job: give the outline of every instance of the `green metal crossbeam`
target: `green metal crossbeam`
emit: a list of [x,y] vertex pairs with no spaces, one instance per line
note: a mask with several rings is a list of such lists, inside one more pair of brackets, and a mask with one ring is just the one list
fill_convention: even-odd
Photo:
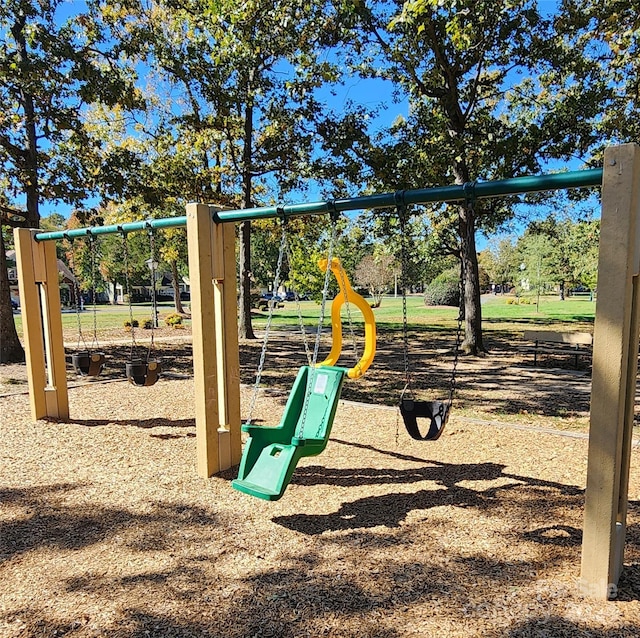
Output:
[[[467,184],[398,191],[389,193],[326,201],[225,211],[220,211],[218,206],[212,206],[212,217],[217,223],[238,222],[250,220],[323,214],[369,209],[388,208],[392,206],[470,200],[543,191],[600,186],[602,182],[603,168],[513,178],[483,182],[471,182]],[[182,227],[186,226],[186,216],[179,216],[113,225],[82,228],[63,231],[36,233],[35,240],[42,241],[120,233],[126,233],[144,230]]]

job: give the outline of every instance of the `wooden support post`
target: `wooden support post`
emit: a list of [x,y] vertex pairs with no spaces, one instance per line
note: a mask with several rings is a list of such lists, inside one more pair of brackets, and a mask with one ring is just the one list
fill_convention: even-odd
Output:
[[59,284],[55,242],[35,242],[36,230],[19,228],[14,230],[24,340],[32,417],[35,420],[48,417],[68,420],[69,410],[64,347],[61,316]]
[[235,232],[232,224],[214,224],[209,206],[200,204],[188,204],[187,209],[187,229],[189,261],[195,392],[197,461],[198,475],[208,477],[239,463],[241,455],[239,367],[235,261]]
[[614,597],[623,565],[634,404],[636,383],[640,324],[638,275],[640,271],[640,148],[632,143],[606,149],[604,164],[597,300],[594,336],[589,448],[582,556],[581,587],[586,595],[602,599]]

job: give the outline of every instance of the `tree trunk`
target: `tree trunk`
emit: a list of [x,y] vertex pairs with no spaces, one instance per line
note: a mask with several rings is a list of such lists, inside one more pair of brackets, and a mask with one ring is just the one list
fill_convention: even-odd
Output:
[[[246,221],[241,224],[239,255],[239,275],[240,279],[239,302],[239,320],[238,324],[239,338],[244,339],[256,339],[253,331],[251,317],[251,221]],[[243,165],[243,208],[252,208],[252,146],[253,124],[253,107],[249,100],[245,111],[244,134]]]
[[239,338],[244,339],[256,339],[255,335],[253,331],[251,319],[251,279],[250,275],[251,233],[251,221],[246,221],[241,224],[240,237],[240,274],[239,309]]
[[[26,196],[26,227],[38,228],[40,220],[39,212],[38,152],[35,108],[33,96],[23,87],[19,98],[24,112],[25,134],[22,158],[24,162],[22,183]],[[4,238],[0,236],[0,363],[16,363],[25,361],[25,355],[17,334],[11,304]],[[28,75],[28,52],[25,33],[26,18],[24,14],[17,17],[11,29],[17,48],[16,55],[22,75],[25,79]]]
[[25,361],[25,354],[17,334],[10,298],[10,287],[8,275],[5,244],[4,239],[0,231],[0,363],[19,363]]
[[[24,111],[25,134],[24,143],[24,177],[22,181],[26,195],[27,221],[27,226],[36,229],[39,225],[39,181],[38,170],[39,166],[35,107],[33,95],[26,90],[27,82],[21,89],[20,96],[21,105]],[[21,74],[24,78],[28,78],[28,51],[25,33],[26,17],[22,14],[11,27],[11,31],[16,43],[16,52]]]
[[458,208],[461,258],[464,287],[463,291],[464,313],[464,340],[462,344],[462,349],[466,354],[477,355],[485,350],[483,343],[479,274],[475,238],[475,218],[476,214],[472,207],[461,204]]
[[172,260],[170,264],[171,268],[172,276],[172,284],[174,295],[174,305],[176,313],[183,314],[184,312],[180,296],[179,275],[176,260]]

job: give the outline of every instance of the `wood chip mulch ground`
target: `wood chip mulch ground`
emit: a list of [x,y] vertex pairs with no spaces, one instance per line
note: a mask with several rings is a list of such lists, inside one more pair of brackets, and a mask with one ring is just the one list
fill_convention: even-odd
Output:
[[[69,422],[31,421],[21,366],[0,366],[0,637],[22,638],[65,636],[70,638],[217,637],[226,638],[327,636],[343,638],[458,637],[472,638],[579,637],[638,637],[640,631],[640,449],[633,450],[625,568],[615,602],[583,598],[578,587],[587,448],[588,372],[546,367],[534,369],[505,349],[484,360],[461,361],[456,409],[443,436],[435,443],[417,443],[404,434],[395,409],[385,406],[403,379],[371,371],[369,388],[346,391],[335,421],[331,441],[322,456],[303,459],[283,499],[272,504],[235,492],[229,485],[234,472],[204,480],[195,473],[194,390],[183,345],[166,346],[170,374],[148,389],[133,387],[116,374],[98,382],[75,381],[69,393],[72,417]],[[286,400],[291,364],[277,349],[269,371],[281,370],[284,378],[258,397],[255,419],[275,425]],[[249,406],[256,347],[244,345],[242,411]],[[441,362],[444,389],[451,359],[434,355],[428,365],[437,372]],[[383,395],[376,405],[360,402],[364,393]]]

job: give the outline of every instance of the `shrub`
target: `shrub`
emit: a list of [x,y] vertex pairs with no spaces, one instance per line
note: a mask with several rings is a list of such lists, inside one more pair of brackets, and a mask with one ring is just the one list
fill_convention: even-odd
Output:
[[459,272],[457,268],[452,268],[440,274],[426,287],[424,298],[425,304],[429,306],[433,305],[460,306],[460,293]]
[[127,320],[123,324],[125,328],[129,330],[133,327],[135,328],[139,327],[139,322],[137,319],[133,319],[133,321]]
[[143,328],[146,329],[151,329],[154,327],[154,323],[152,319],[145,319],[143,324]]
[[177,313],[173,313],[168,315],[164,318],[165,325],[175,328],[182,325],[183,319],[181,315]]

